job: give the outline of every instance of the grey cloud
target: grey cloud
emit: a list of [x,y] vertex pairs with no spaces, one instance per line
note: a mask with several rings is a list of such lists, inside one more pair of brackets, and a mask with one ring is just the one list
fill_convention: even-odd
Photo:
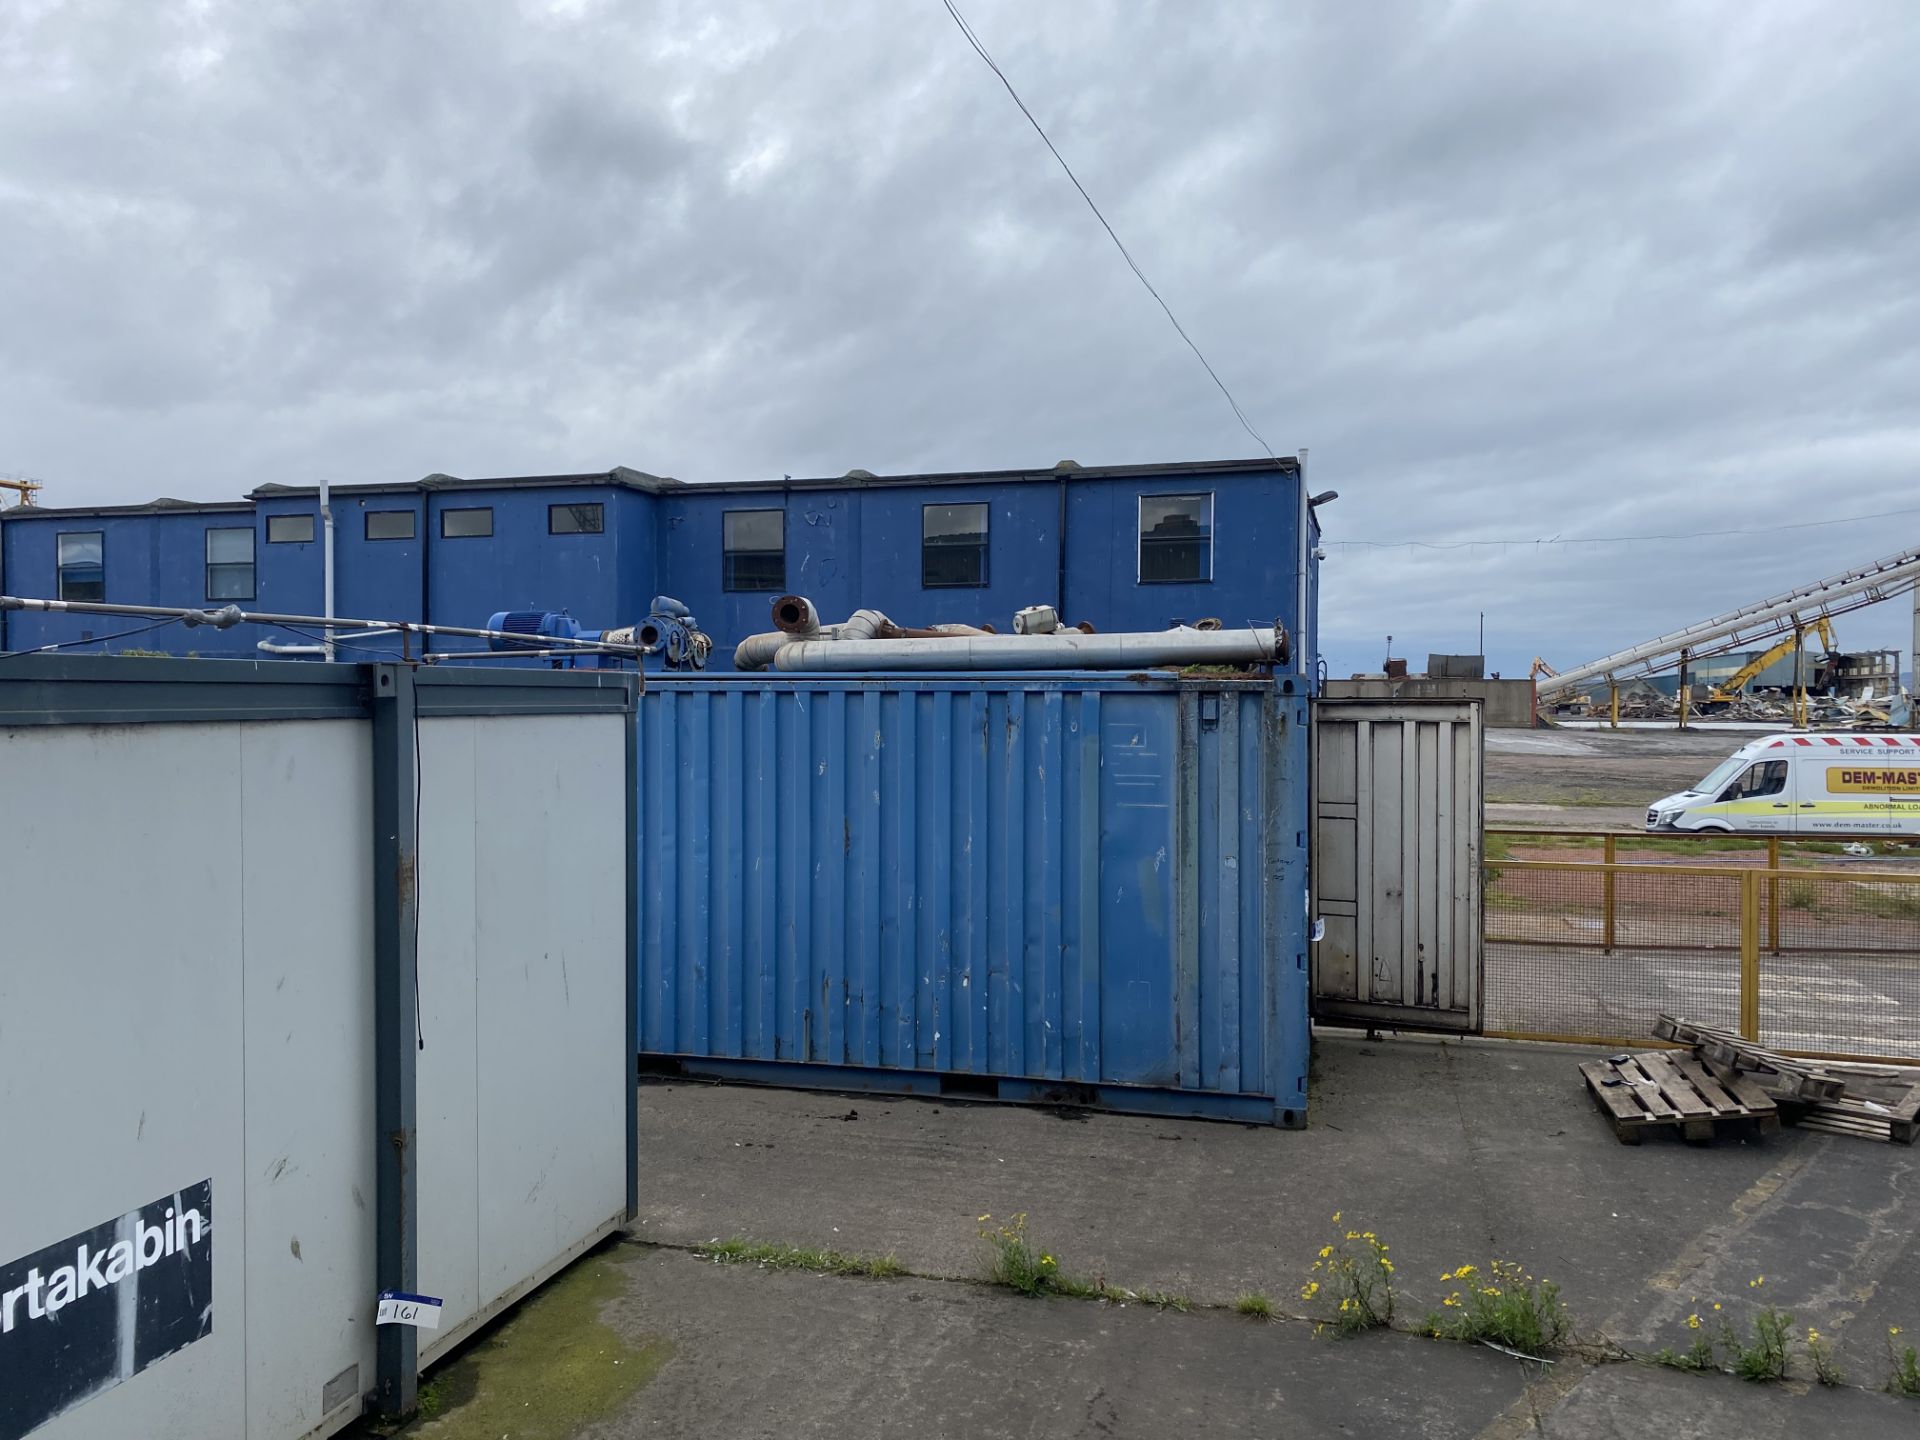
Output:
[[[1230,456],[1255,448],[938,4],[419,4],[17,3],[0,14],[0,376],[12,403],[0,466],[48,477],[57,502],[230,495],[264,478],[346,480],[633,465],[690,478]],[[1568,3],[1032,6],[969,0],[970,19],[1277,450],[1311,445],[1314,478],[1344,494],[1326,517],[1333,540],[1658,532],[1776,524],[1919,504],[1914,270],[1920,243],[1920,116],[1906,96],[1920,63],[1920,21],[1905,4],[1610,7]],[[1435,650],[1464,643],[1484,606],[1498,663],[1577,659],[1892,548],[1913,524],[1798,531],[1763,541],[1441,552],[1334,549],[1323,598],[1336,671],[1372,663],[1386,631]],[[1904,619],[1883,614],[1842,626],[1849,643],[1902,643]]]

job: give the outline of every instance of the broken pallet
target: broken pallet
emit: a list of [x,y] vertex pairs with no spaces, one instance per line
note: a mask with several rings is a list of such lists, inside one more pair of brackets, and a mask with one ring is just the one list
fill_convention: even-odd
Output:
[[1797,1060],[1779,1055],[1737,1035],[1662,1014],[1654,1026],[1655,1037],[1693,1046],[1693,1052],[1716,1077],[1739,1073],[1776,1098],[1786,1120],[1816,1131],[1912,1145],[1920,1135],[1920,1073],[1908,1067]]
[[1783,1057],[1731,1032],[1698,1025],[1677,1017],[1661,1013],[1652,1029],[1655,1038],[1690,1046],[1697,1057],[1719,1068],[1748,1074],[1759,1087],[1776,1099],[1812,1102],[1838,1100],[1847,1091],[1846,1081],[1819,1066]]
[[1920,1080],[1906,1082],[1903,1094],[1888,1103],[1850,1095],[1835,1101],[1826,1101],[1803,1106],[1788,1104],[1785,1109],[1788,1118],[1803,1128],[1826,1133],[1852,1135],[1891,1143],[1912,1144],[1920,1133]]
[[1707,1143],[1719,1136],[1766,1135],[1778,1130],[1781,1121],[1774,1100],[1748,1077],[1730,1070],[1714,1071],[1697,1057],[1653,1050],[1583,1063],[1580,1068],[1598,1108],[1608,1118],[1622,1144],[1638,1144],[1649,1129],[1675,1128],[1689,1143]]

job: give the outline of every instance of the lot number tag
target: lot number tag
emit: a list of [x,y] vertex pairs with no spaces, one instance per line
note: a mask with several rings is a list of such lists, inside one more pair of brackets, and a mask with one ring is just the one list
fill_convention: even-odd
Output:
[[378,1297],[377,1324],[403,1324],[433,1330],[438,1330],[443,1301],[439,1298],[396,1291],[384,1291]]

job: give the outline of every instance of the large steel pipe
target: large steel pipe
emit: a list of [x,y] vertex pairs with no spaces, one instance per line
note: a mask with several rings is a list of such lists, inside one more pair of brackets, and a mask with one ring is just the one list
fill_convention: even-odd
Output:
[[1162,632],[1094,634],[1067,631],[1040,636],[988,635],[919,639],[848,641],[794,641],[777,648],[772,663],[780,671],[996,671],[1042,669],[1117,669],[1201,665],[1252,665],[1284,660],[1286,648],[1278,629],[1202,631],[1182,627]]

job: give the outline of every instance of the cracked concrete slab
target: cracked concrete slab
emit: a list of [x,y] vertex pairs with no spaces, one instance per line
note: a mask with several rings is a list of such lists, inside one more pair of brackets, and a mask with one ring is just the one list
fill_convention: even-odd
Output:
[[1638,1343],[1667,1343],[1695,1294],[1747,1301],[1749,1278],[1768,1275],[1769,1296],[1833,1331],[1886,1312],[1888,1283],[1911,1278],[1920,1213],[1915,1150],[1787,1130],[1759,1144],[1620,1146],[1588,1100],[1575,1065],[1590,1052],[1552,1047],[1331,1037],[1317,1042],[1310,1129],[1294,1132],[1201,1122],[676,1083],[642,1089],[642,1238],[686,1245],[732,1234],[893,1254],[925,1273],[973,1274],[979,1266],[976,1215],[1027,1213],[1033,1234],[1078,1271],[1223,1302],[1246,1288],[1292,1297],[1336,1210],[1390,1242],[1412,1307],[1438,1303],[1441,1273],[1466,1260],[1513,1259],[1561,1285],[1580,1325]]
[[[1920,1333],[1920,1151],[1789,1130],[1758,1144],[1620,1146],[1584,1092],[1573,1048],[1322,1035],[1316,1044],[1310,1129],[1295,1132],[1213,1123],[671,1082],[641,1088],[641,1242],[607,1252],[626,1280],[603,1317],[632,1340],[665,1339],[673,1355],[651,1384],[588,1436],[806,1436],[1325,1435],[1719,1437],[1920,1434],[1920,1402],[1881,1395],[1889,1323]],[[978,1216],[1027,1213],[1030,1235],[1074,1272],[1222,1306],[1252,1288],[1299,1314],[1299,1287],[1338,1210],[1346,1227],[1378,1231],[1398,1264],[1402,1316],[1414,1321],[1445,1292],[1440,1271],[1507,1258],[1560,1283],[1588,1350],[1544,1368],[1481,1349],[1399,1333],[1316,1340],[1310,1323],[1250,1321],[1219,1308],[1182,1314],[1086,1301],[1026,1300],[970,1282],[983,1268]],[[1685,1316],[1718,1300],[1743,1325],[1759,1303],[1776,1303],[1833,1339],[1850,1386],[1772,1385],[1603,1358],[1612,1346],[1685,1349]],[[895,1280],[840,1278],[712,1264],[678,1248],[733,1236],[896,1257],[917,1275]]]
[[1022,1298],[984,1287],[920,1279],[858,1280],[712,1264],[687,1254],[635,1248],[620,1258],[630,1282],[604,1318],[630,1339],[667,1339],[674,1355],[644,1394],[593,1434],[753,1440],[757,1437],[951,1436],[982,1440],[1091,1436],[1419,1435],[1429,1440],[1470,1440],[1523,1397],[1526,1366],[1483,1349],[1383,1334],[1348,1343],[1315,1338],[1307,1324],[1257,1322],[1222,1312],[1183,1314],[1084,1301]]
[[[1438,1275],[1466,1260],[1512,1259],[1561,1285],[1582,1336],[1644,1352],[1687,1345],[1686,1315],[1717,1300],[1743,1326],[1758,1303],[1777,1303],[1836,1342],[1838,1360],[1857,1382],[1877,1387],[1886,1377],[1885,1327],[1920,1327],[1920,1151],[1789,1130],[1762,1142],[1697,1147],[1659,1140],[1622,1148],[1592,1106],[1576,1069],[1592,1052],[1572,1048],[1327,1034],[1316,1040],[1310,1127],[1301,1131],[952,1102],[671,1083],[642,1088],[642,1239],[685,1246],[734,1235],[895,1256],[920,1274],[972,1277],[981,1269],[977,1216],[1027,1213],[1031,1234],[1073,1271],[1221,1305],[1251,1288],[1300,1313],[1298,1288],[1335,1212],[1386,1239],[1401,1270],[1403,1314],[1416,1317],[1446,1292]],[[1556,1403],[1600,1404],[1578,1384]]]

